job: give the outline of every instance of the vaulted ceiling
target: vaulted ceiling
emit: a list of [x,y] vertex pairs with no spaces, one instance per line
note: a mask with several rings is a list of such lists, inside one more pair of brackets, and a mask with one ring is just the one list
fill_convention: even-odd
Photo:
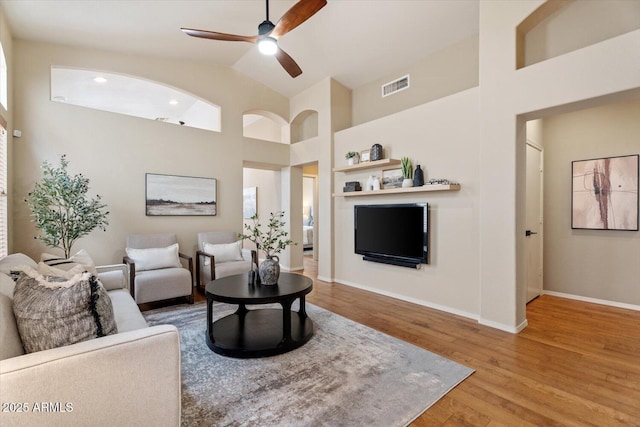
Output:
[[[239,42],[226,42],[192,38],[182,33],[180,27],[196,28],[245,35],[257,35],[257,27],[265,18],[265,2],[261,0],[206,1],[202,0],[131,0],[125,1],[71,0],[32,0],[26,1],[0,0],[15,38],[123,52],[227,65],[288,97],[296,94],[327,77],[332,77],[351,89],[404,68],[448,46],[478,33],[479,0],[328,0],[328,4],[310,19],[281,39],[279,44],[302,68],[303,74],[293,80],[273,58],[261,55],[254,44]],[[270,20],[275,23],[297,1],[289,0],[271,0],[270,5]]]

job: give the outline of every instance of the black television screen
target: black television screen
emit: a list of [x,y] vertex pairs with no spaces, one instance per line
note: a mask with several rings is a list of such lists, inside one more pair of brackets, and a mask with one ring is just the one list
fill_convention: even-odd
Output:
[[363,255],[365,260],[414,267],[421,263],[428,263],[427,252],[428,203],[417,203],[415,204],[359,205],[354,206],[354,215],[355,253]]

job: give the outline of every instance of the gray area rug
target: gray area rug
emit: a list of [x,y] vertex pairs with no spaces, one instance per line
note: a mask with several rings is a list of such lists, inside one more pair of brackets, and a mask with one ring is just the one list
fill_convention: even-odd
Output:
[[[307,312],[314,323],[315,334],[307,344],[291,352],[272,357],[255,359],[237,359],[221,356],[211,351],[205,343],[206,319],[206,303],[168,307],[142,313],[150,325],[173,324],[180,330],[182,358],[182,426],[373,426],[387,427],[407,425],[472,373],[471,369],[308,303]],[[214,304],[214,320],[233,312],[236,306]]]

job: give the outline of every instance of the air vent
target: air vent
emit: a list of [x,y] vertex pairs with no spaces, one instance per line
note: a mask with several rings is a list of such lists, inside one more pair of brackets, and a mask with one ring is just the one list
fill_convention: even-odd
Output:
[[410,85],[409,74],[398,79],[383,85],[381,88],[382,90],[382,96],[383,98],[409,88]]

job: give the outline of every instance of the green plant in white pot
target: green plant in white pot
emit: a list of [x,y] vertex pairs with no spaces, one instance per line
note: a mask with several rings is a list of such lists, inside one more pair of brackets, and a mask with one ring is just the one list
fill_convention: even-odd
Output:
[[49,247],[60,248],[64,251],[65,258],[69,258],[72,247],[75,241],[97,228],[105,231],[108,224],[106,205],[102,203],[99,195],[92,199],[88,197],[89,179],[80,174],[72,176],[67,172],[68,161],[64,154],[60,158],[60,166],[56,168],[46,161],[42,165],[43,175],[42,180],[36,183],[34,189],[30,192],[25,200],[32,212],[32,221],[42,234],[36,237]]
[[402,157],[401,160],[402,173],[403,177],[402,187],[413,187],[413,173],[412,164],[411,160],[407,157]]
[[354,165],[359,163],[359,153],[350,151],[344,155],[347,160],[349,165]]
[[273,285],[277,284],[280,271],[279,260],[278,254],[292,244],[297,244],[288,238],[288,233],[283,228],[286,224],[283,218],[285,213],[282,211],[270,214],[270,219],[264,232],[257,213],[251,217],[252,224],[245,224],[246,234],[239,234],[239,239],[247,239],[253,242],[256,246],[257,251],[263,251],[267,258],[260,264],[258,273],[262,284],[267,285]]

